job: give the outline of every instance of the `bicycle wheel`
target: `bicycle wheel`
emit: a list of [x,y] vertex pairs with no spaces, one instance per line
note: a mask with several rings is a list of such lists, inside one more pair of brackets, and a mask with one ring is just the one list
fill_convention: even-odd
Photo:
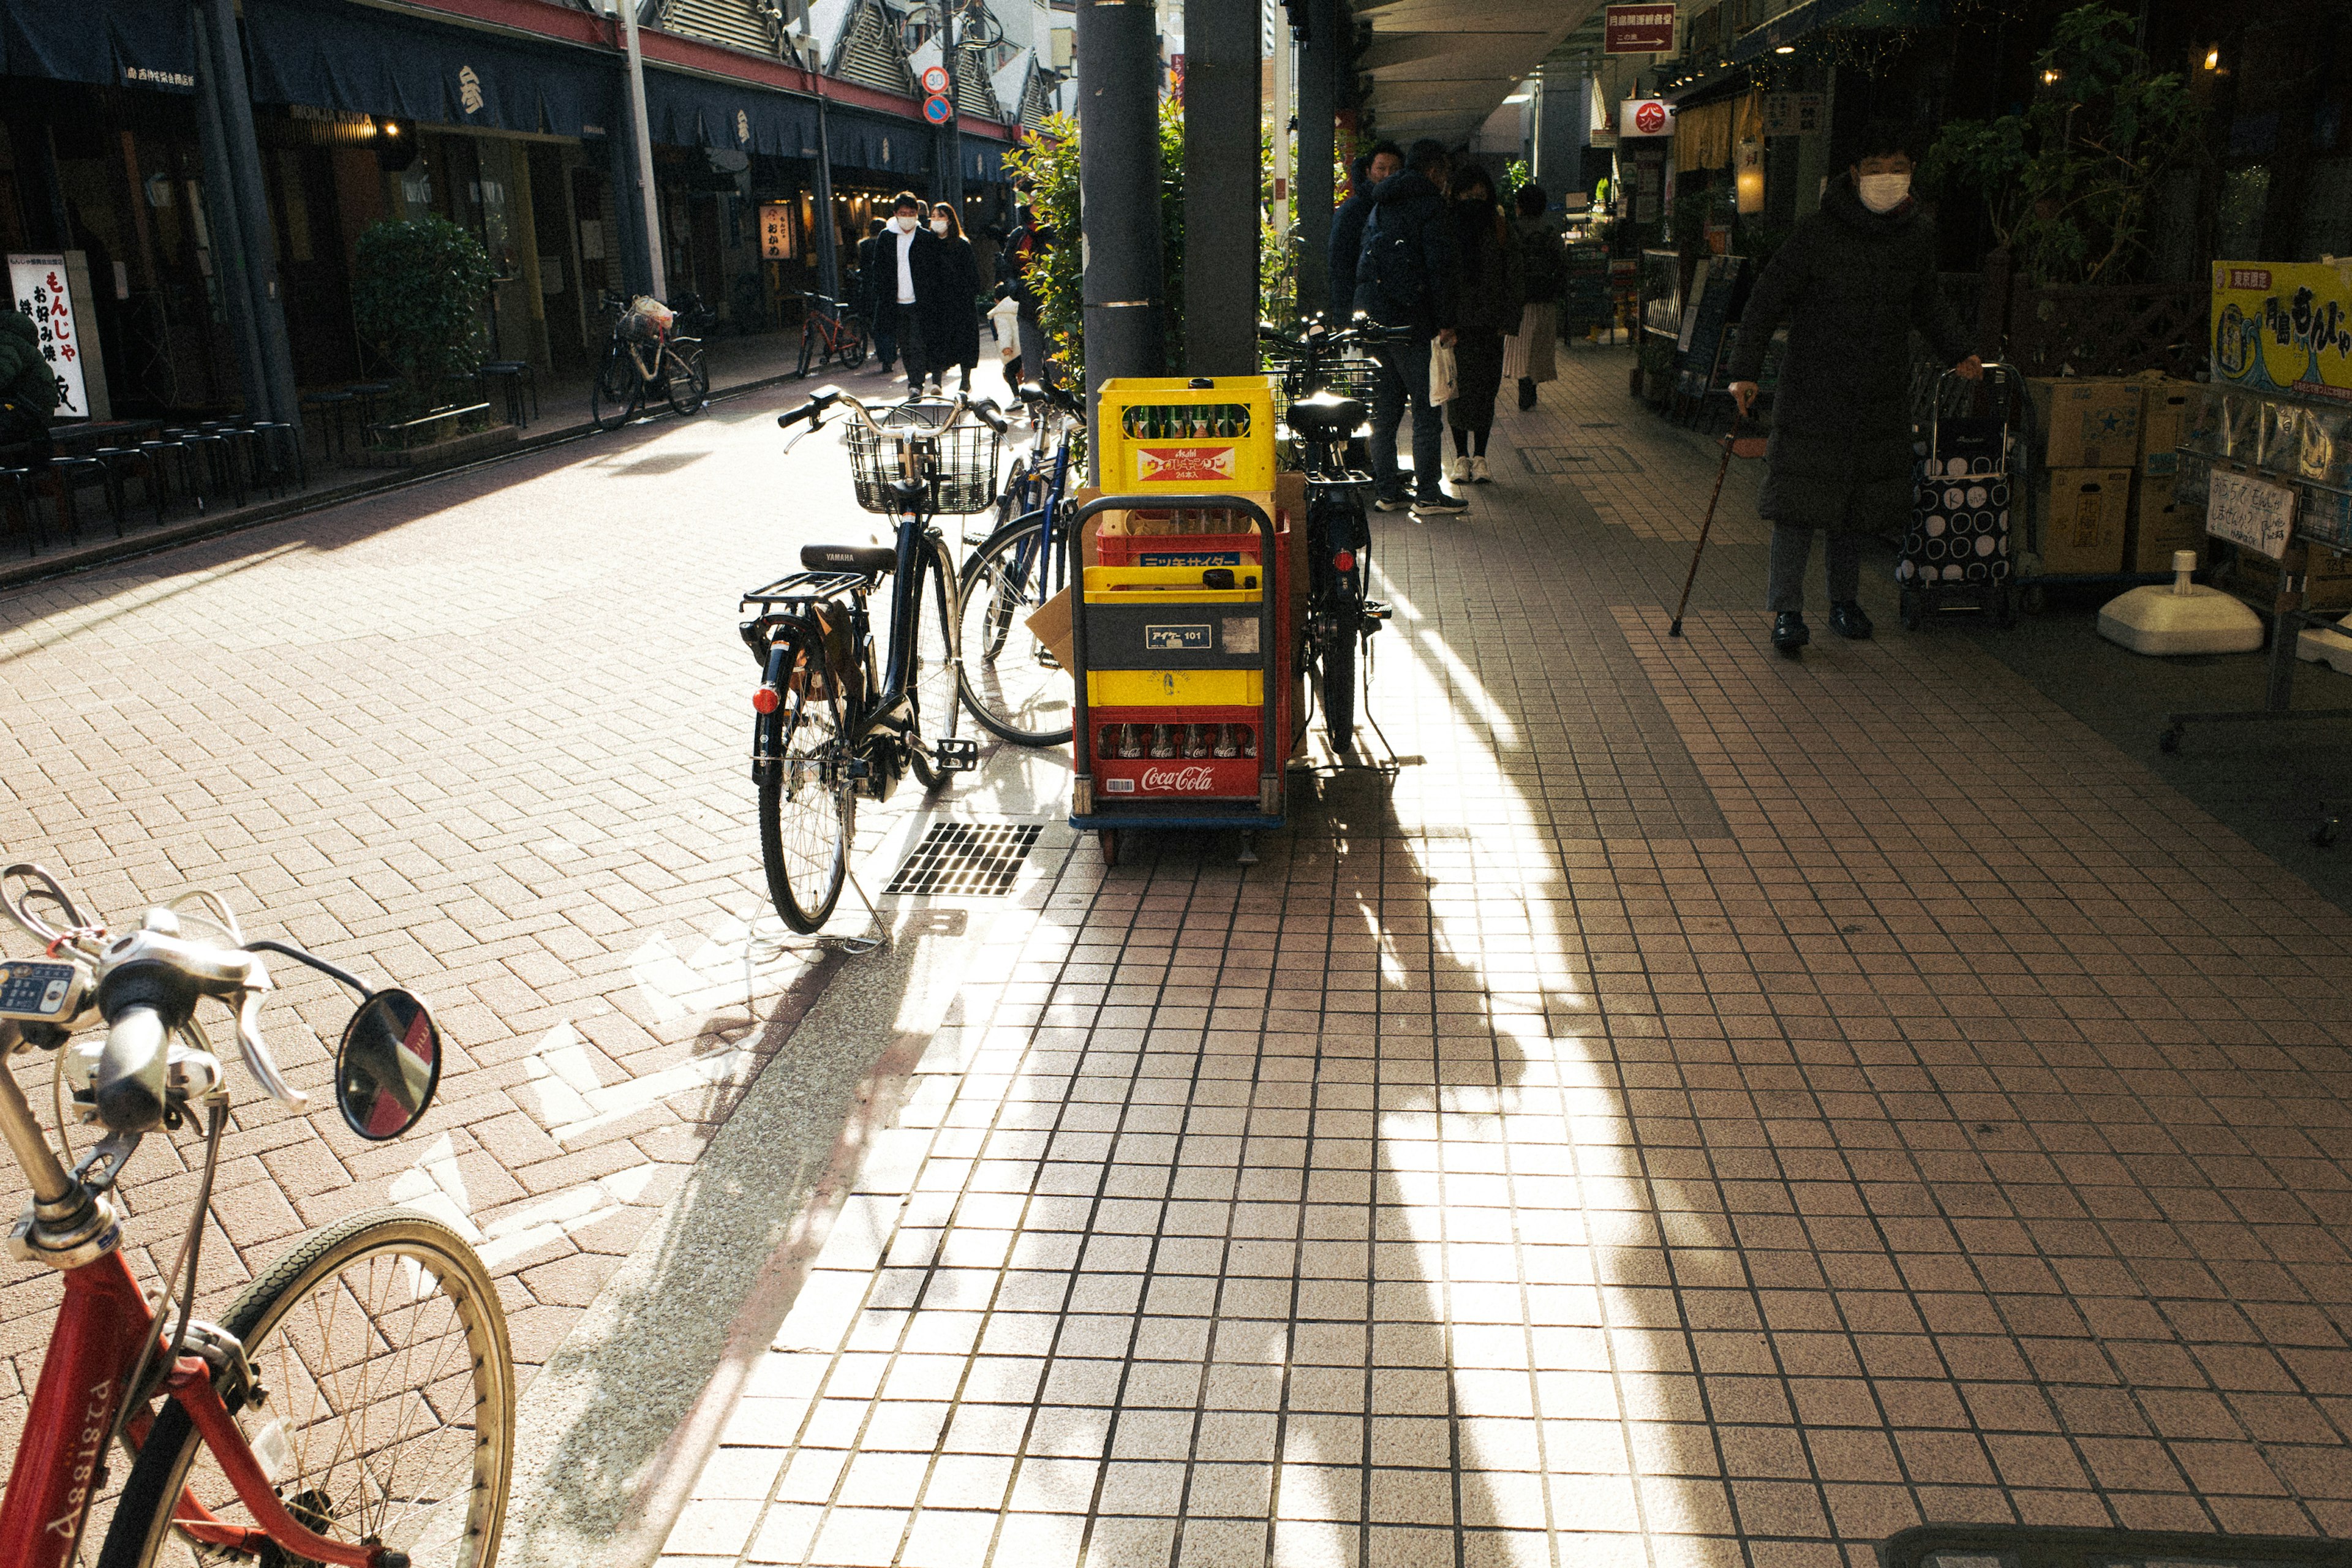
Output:
[[667,397],[672,410],[682,416],[701,411],[708,403],[709,374],[702,347],[698,343],[682,351],[672,346],[664,350]]
[[641,409],[645,395],[645,380],[638,374],[633,355],[618,345],[592,386],[592,421],[601,432],[619,427],[634,419]]
[[[487,1568],[497,1556],[510,1478],[516,1384],[502,1310],[489,1274],[467,1246],[445,1225],[414,1213],[378,1208],[311,1234],[239,1296],[221,1325],[240,1340],[268,1398],[235,1415],[249,1438],[281,1426],[289,1459],[272,1478],[278,1494],[304,1526],[336,1542],[380,1542],[423,1564]],[[99,1568],[179,1567],[220,1560],[173,1524],[184,1489],[224,1523],[244,1529],[254,1521],[180,1405],[167,1399],[130,1474],[99,1559]],[[297,1561],[266,1550],[263,1561]]]
[[[967,558],[959,592],[963,701],[981,724],[1007,742],[1026,746],[1052,746],[1072,739],[1074,690],[1070,672],[1057,662],[1027,626],[1027,619],[1057,589],[1043,516],[1024,520],[992,535]],[[1057,533],[1050,548],[1066,550],[1066,540]]]
[[868,354],[866,330],[862,321],[855,316],[844,316],[842,323],[844,341],[841,347],[841,360],[845,368],[855,370],[862,367]]
[[[1355,725],[1358,656],[1361,637],[1360,624],[1339,624],[1353,607],[1352,599],[1343,589],[1340,595],[1339,615],[1328,631],[1320,661],[1320,697],[1327,734],[1335,750],[1343,752],[1352,751]],[[1353,621],[1360,623],[1360,611],[1354,612]]]
[[779,731],[778,763],[759,786],[758,805],[761,854],[772,900],[787,927],[804,935],[818,931],[831,913],[845,878],[855,809],[839,698],[834,683],[827,676],[822,644],[795,629],[784,632],[798,643],[790,668],[793,690]]
[[803,379],[810,374],[814,359],[819,335],[815,321],[813,316],[804,320],[803,335],[796,375]]
[[[955,739],[960,724],[958,652],[961,641],[957,588],[952,560],[942,540],[933,540],[929,547],[932,563],[928,574],[934,589],[928,607],[918,601],[916,657],[908,673],[909,689],[915,698],[916,725],[911,740],[933,742]],[[927,788],[936,788],[946,775],[930,762],[920,744],[909,748],[909,764],[919,782]]]

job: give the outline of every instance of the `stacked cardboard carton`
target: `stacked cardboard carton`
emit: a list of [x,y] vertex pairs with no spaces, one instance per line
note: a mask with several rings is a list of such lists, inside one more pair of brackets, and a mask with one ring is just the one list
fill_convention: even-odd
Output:
[[2200,389],[2197,384],[2152,374],[2133,378],[2028,378],[2029,393],[2043,443],[2037,498],[2044,572],[2062,575],[2170,572],[2172,552],[2184,548],[2204,553],[2202,509],[2175,500],[2176,454]]

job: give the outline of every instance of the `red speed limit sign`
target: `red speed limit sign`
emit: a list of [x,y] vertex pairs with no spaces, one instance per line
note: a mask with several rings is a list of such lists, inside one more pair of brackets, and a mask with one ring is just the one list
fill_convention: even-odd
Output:
[[948,71],[941,66],[934,65],[925,68],[921,77],[921,84],[927,95],[934,96],[944,95],[949,88]]

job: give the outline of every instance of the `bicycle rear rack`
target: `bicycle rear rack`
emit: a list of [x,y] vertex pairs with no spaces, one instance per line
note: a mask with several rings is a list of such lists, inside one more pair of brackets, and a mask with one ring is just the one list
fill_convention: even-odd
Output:
[[798,573],[743,595],[739,608],[766,607],[841,600],[871,587],[873,579],[863,574],[817,573]]

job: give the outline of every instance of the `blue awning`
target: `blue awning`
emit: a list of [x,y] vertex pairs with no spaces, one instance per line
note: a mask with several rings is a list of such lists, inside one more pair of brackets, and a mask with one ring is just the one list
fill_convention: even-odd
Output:
[[337,0],[245,0],[246,32],[254,100],[404,118],[429,123],[565,135],[602,134],[613,127],[620,75],[617,58],[599,51],[536,46],[476,29],[453,27]]
[[653,142],[672,145],[712,147],[774,156],[795,157],[812,155],[816,143],[815,101],[744,82],[730,83],[650,68],[646,72],[647,118]]
[[828,127],[833,162],[835,165],[887,174],[908,180],[929,174],[932,166],[932,145],[939,139],[930,127],[915,120],[894,117],[863,110],[835,106],[828,110]]
[[7,0],[0,7],[0,75],[188,92],[195,86],[195,48],[189,5],[170,0]]
[[961,140],[963,164],[962,174],[965,181],[992,184],[1003,183],[1006,177],[1003,169],[1003,147],[997,142],[969,137]]

